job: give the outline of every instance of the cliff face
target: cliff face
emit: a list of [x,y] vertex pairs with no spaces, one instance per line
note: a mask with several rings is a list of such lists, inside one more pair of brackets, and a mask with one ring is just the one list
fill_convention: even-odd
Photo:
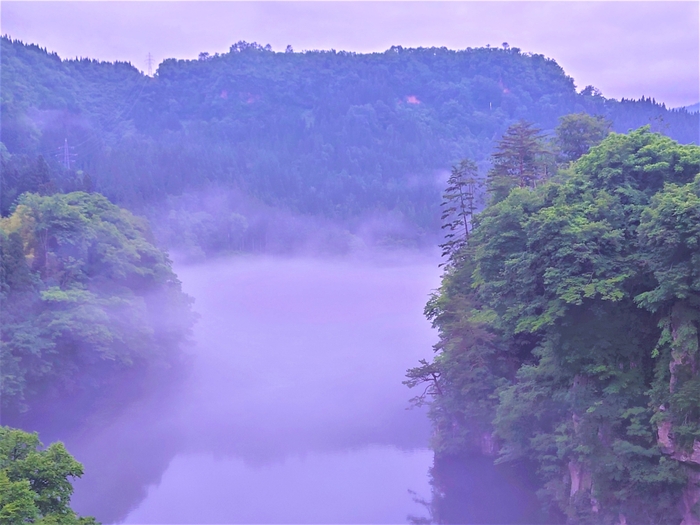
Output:
[[[466,246],[451,262],[440,291],[426,309],[442,333],[432,371],[439,375],[440,395],[434,397],[432,414],[436,424],[436,442],[445,450],[478,449],[476,437],[492,428],[498,464],[532,461],[545,507],[559,509],[570,524],[674,523],[697,524],[700,519],[700,341],[700,147],[682,146],[645,129],[625,135],[611,135],[551,180],[534,188],[518,187],[477,215]],[[455,422],[467,429],[456,433]]]
[[[687,478],[679,505],[682,516],[682,525],[700,525],[700,515],[695,507],[700,500],[700,440],[694,437],[680,444],[676,432],[678,413],[675,419],[664,404],[657,409],[661,419],[658,424],[657,435],[659,449],[665,455],[680,463]],[[668,391],[671,399],[683,391],[684,386],[698,381],[698,332],[696,321],[698,313],[684,301],[679,301],[673,306],[666,323],[670,326],[671,344]],[[688,421],[686,416],[684,423],[686,427],[690,423],[696,427],[700,426],[700,420]]]

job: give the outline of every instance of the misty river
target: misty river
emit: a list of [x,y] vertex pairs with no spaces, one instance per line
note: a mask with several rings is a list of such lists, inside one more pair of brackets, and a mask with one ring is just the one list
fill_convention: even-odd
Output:
[[66,442],[69,449],[85,465],[86,475],[75,484],[74,509],[104,522],[153,523],[406,523],[408,515],[426,515],[425,509],[413,501],[409,489],[424,499],[431,497],[427,474],[433,460],[428,445],[430,426],[423,409],[406,410],[414,393],[402,385],[406,369],[431,356],[437,336],[422,313],[430,291],[438,287],[440,273],[435,256],[416,255],[375,259],[335,260],[241,256],[174,268],[200,317],[194,332],[194,345],[187,376],[165,394],[146,394],[108,421],[101,421]]

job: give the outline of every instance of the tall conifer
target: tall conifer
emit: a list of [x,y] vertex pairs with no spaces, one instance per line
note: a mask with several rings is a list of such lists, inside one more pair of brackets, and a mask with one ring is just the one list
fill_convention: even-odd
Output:
[[478,184],[478,169],[475,163],[469,159],[464,159],[457,165],[452,167],[451,174],[447,182],[447,187],[443,195],[442,210],[442,228],[447,230],[444,243],[440,245],[443,257],[447,256],[452,260],[468,241],[472,217],[476,210],[476,192]]
[[487,175],[488,190],[492,195],[494,202],[502,201],[514,187],[535,187],[539,181],[547,177],[546,151],[540,129],[534,128],[532,124],[524,121],[520,121],[510,126],[496,147],[495,151],[492,155],[492,166]]

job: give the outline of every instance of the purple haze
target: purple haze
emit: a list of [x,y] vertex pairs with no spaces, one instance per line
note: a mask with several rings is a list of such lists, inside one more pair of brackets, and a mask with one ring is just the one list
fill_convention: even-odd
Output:
[[421,313],[430,291],[440,284],[436,257],[405,255],[383,260],[331,260],[243,256],[176,268],[186,291],[194,297],[201,318],[197,326],[189,379],[174,393],[148,395],[109,421],[94,421],[93,428],[65,441],[71,452],[85,464],[86,476],[77,483],[73,506],[81,513],[94,515],[106,522],[128,519],[128,523],[374,523],[405,522],[406,515],[422,511],[407,492],[414,489],[423,497],[429,497],[427,471],[433,457],[428,448],[429,424],[423,410],[405,410],[413,393],[401,384],[406,369],[429,357],[437,336]]
[[124,60],[144,70],[149,52],[157,63],[168,57],[195,59],[200,52],[225,52],[238,40],[254,41],[280,51],[291,45],[295,50],[332,49],[365,52],[384,51],[391,46],[418,47],[444,46],[455,49],[508,43],[527,52],[540,53],[556,60],[581,88],[593,84],[609,98],[652,97],[672,107],[695,104],[700,98],[700,4],[690,1],[657,1],[437,2],[81,2],[32,2],[2,1],[2,31],[10,36],[46,47],[65,58],[84,56],[106,60]]

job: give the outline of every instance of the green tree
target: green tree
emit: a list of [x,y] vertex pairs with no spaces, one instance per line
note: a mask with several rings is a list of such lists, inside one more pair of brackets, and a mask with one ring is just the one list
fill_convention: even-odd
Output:
[[507,197],[509,191],[515,187],[526,188],[533,188],[548,178],[548,170],[549,166],[545,159],[546,149],[540,130],[536,128],[530,123],[523,121],[519,121],[509,127],[497,145],[491,157],[493,165],[487,174],[487,187],[495,203]]
[[3,254],[0,296],[0,319],[3,329],[0,335],[0,352],[2,376],[2,400],[4,407],[22,411],[36,395],[52,391],[60,394],[85,390],[91,396],[104,387],[119,371],[134,367],[143,368],[156,363],[176,363],[194,320],[190,307],[191,299],[183,293],[166,255],[153,245],[148,225],[143,220],[112,204],[100,194],[76,193],[45,196],[27,193],[20,198],[13,214],[0,221],[0,248]]
[[[554,60],[513,49],[392,48],[383,53],[361,54],[338,52],[277,53],[258,45],[240,42],[224,53],[201,60],[164,60],[154,77],[146,77],[130,64],[61,59],[54,53],[5,37],[0,39],[3,141],[17,162],[0,176],[7,181],[0,193],[0,211],[7,216],[20,193],[39,189],[18,187],[40,152],[54,150],[67,140],[75,146],[75,168],[90,174],[95,189],[121,206],[155,217],[170,197],[203,192],[202,209],[181,206],[176,212],[208,212],[222,228],[232,211],[246,215],[251,227],[243,244],[247,250],[261,243],[254,240],[259,206],[247,206],[240,194],[264,205],[341,222],[355,229],[367,212],[397,212],[411,228],[405,236],[433,240],[439,233],[440,193],[433,183],[435,173],[449,168],[454,159],[471,158],[480,165],[491,155],[494,137],[520,118],[551,134],[559,117],[575,111],[604,116],[613,122],[615,131],[627,131],[662,116],[669,135],[683,142],[697,141],[698,115],[671,110],[646,98],[638,101],[606,99],[590,89],[578,94],[573,81]],[[49,161],[56,191],[93,190],[86,180],[75,180],[72,173]],[[232,249],[215,234],[197,243],[205,255]],[[300,229],[277,220],[279,233],[302,236]],[[215,211],[209,205],[213,194],[230,200]],[[179,240],[178,232],[162,238]]]
[[[698,518],[693,502],[700,489],[696,472],[700,464],[700,368],[698,359],[700,315],[700,147],[680,145],[646,128],[625,135],[611,134],[550,181],[535,188],[517,187],[476,216],[464,260],[446,272],[438,295],[430,300],[428,314],[438,327],[440,337],[434,362],[425,364],[438,368],[440,390],[430,406],[438,443],[450,443],[463,450],[474,449],[474,440],[454,438],[455,421],[490,432],[499,462],[534,462],[543,503],[560,509],[571,523],[616,523],[623,518],[635,523],[691,523]],[[484,335],[479,343],[470,336],[477,327]],[[466,342],[461,353],[452,351],[458,341]],[[450,404],[466,392],[474,397]],[[491,408],[486,417],[477,401]]]
[[447,257],[451,260],[461,251],[468,241],[473,216],[477,208],[477,189],[479,185],[478,169],[475,163],[469,159],[464,159],[457,166],[453,166],[447,182],[447,186],[443,194],[441,222],[442,220],[442,229],[447,230],[444,243],[440,245],[443,257]]
[[66,525],[95,525],[94,518],[77,516],[70,506],[70,501],[73,491],[71,480],[83,476],[83,467],[66,450],[63,444],[58,441],[43,449],[36,433],[32,434],[7,427],[0,427],[0,523],[4,525],[19,525],[27,523]]
[[43,194],[52,193],[50,169],[48,164],[42,155],[38,155],[35,166],[31,174],[28,182],[28,186],[25,191],[37,192]]
[[555,143],[564,161],[573,161],[579,158],[588,152],[590,148],[600,143],[610,132],[612,123],[603,116],[591,116],[585,113],[579,113],[575,114],[571,114],[560,117],[559,124],[555,130]]

